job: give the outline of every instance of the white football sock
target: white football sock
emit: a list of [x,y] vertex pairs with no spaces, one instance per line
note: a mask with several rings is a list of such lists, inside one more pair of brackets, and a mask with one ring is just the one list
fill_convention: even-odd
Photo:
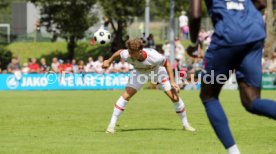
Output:
[[234,145],[228,148],[227,150],[227,154],[240,154],[240,152],[236,144],[234,144]]
[[121,96],[117,101],[115,105],[111,119],[109,126],[110,127],[115,127],[116,125],[116,123],[120,115],[121,115],[125,108],[128,102],[129,101],[127,101]]
[[186,111],[184,103],[180,97],[179,96],[179,101],[174,103],[173,102],[174,106],[176,112],[179,116],[183,126],[187,126],[189,124],[187,118]]

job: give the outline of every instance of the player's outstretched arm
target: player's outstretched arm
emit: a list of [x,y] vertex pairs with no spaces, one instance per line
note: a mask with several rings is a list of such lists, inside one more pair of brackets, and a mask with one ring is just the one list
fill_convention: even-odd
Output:
[[188,46],[187,50],[186,50],[189,56],[193,57],[197,57],[198,56],[193,53],[197,50],[199,44],[198,43],[198,36],[200,28],[201,18],[201,0],[190,0],[191,7],[190,8],[189,21],[189,25],[191,37],[190,38],[192,43]]
[[265,7],[266,9],[267,1],[265,0],[252,0],[252,1],[257,9],[259,10],[263,10]]
[[108,59],[103,62],[102,68],[106,69],[107,68],[109,67],[112,62],[120,57],[120,54],[121,50],[116,51],[109,59]]

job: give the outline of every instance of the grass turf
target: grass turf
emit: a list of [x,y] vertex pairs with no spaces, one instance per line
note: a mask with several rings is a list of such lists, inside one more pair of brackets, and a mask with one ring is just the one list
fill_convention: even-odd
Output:
[[[149,90],[142,90],[132,99],[118,123],[117,131],[115,135],[106,134],[105,131],[112,113],[114,103],[123,91],[26,91],[0,92],[0,153],[67,153],[91,153],[95,154],[100,153],[111,153],[120,154],[124,153],[139,154],[187,153],[188,154],[216,154],[220,153],[224,154],[225,150],[216,137],[208,121],[203,107],[198,97],[198,92],[192,91],[182,91],[180,95],[183,99],[186,105],[189,119],[191,124],[197,129],[197,133],[192,133],[181,130],[180,120],[174,112],[172,105],[169,100],[161,91]],[[228,117],[233,134],[242,153],[249,154],[268,154],[276,153],[276,122],[267,118],[255,116],[247,113],[240,104],[237,91],[223,91],[220,98],[223,106]],[[263,91],[263,96],[267,98],[271,98],[275,100],[275,91]]]

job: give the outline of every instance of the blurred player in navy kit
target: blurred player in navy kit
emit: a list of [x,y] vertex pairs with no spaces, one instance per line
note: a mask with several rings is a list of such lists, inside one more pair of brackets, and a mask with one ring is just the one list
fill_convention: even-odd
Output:
[[[240,152],[236,144],[229,128],[227,118],[220,104],[218,97],[223,84],[216,81],[214,83],[210,83],[210,78],[206,77],[213,74],[213,76],[224,75],[228,78],[229,70],[235,70],[238,82],[241,101],[246,110],[251,113],[276,119],[276,101],[261,99],[260,97],[262,74],[261,60],[265,37],[266,37],[263,19],[260,11],[266,7],[266,0],[205,0],[205,3],[208,9],[208,12],[212,20],[215,30],[212,37],[212,41],[204,57],[204,70],[202,73],[202,78],[200,96],[203,103],[210,122],[217,136],[220,140],[229,154],[239,154]],[[197,53],[195,52],[198,46],[198,34],[200,29],[201,13],[201,0],[191,0],[190,15],[189,22],[191,37],[191,43],[187,50],[188,54],[193,57],[197,57]]]

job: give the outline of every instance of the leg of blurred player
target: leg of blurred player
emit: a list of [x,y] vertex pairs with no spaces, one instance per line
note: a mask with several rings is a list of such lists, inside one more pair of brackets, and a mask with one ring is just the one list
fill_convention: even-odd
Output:
[[106,131],[108,133],[115,133],[115,127],[118,119],[125,109],[126,106],[131,97],[134,96],[137,91],[136,89],[130,87],[126,87],[125,91],[122,96],[118,99],[115,105],[111,119],[111,120]]
[[[204,57],[204,69],[206,73],[215,72],[214,76],[225,75],[227,70],[236,70],[236,75],[239,85],[240,95],[242,103],[249,112],[256,114],[265,116],[276,119],[276,102],[269,100],[264,100],[260,99],[260,94],[262,75],[261,60],[264,40],[265,38],[265,24],[264,24],[261,12],[266,6],[266,0],[243,0],[244,4],[233,2],[233,4],[238,4],[243,6],[242,10],[237,7],[230,8],[228,4],[232,3],[232,2],[217,0],[209,1],[205,0],[208,10],[212,15],[212,20],[215,27],[215,35],[212,36],[212,41]],[[214,84],[208,84],[202,81],[200,95],[201,99],[204,104],[208,117],[216,133],[216,134],[227,150],[228,154],[239,154],[240,152],[235,143],[229,128],[226,116],[219,102],[218,98],[222,85],[217,82]],[[201,9],[201,0],[190,0],[191,4],[190,17],[189,23],[191,30],[191,38],[192,44],[187,49],[189,55],[193,57],[194,50],[198,44],[198,36],[200,27],[202,10]],[[246,24],[240,16],[250,19],[250,26],[238,25],[235,23],[241,23]],[[227,27],[236,27],[229,31],[223,31]],[[216,15],[213,12],[222,12]],[[244,10],[248,10],[245,15]],[[216,24],[221,22],[225,24]],[[223,6],[221,7],[214,7],[216,6]]]
[[259,88],[255,88],[249,85],[243,81],[238,81],[239,85],[241,102],[247,111],[253,114],[255,114],[268,117],[274,119],[276,119],[276,102],[271,100],[261,99],[260,98],[260,90]]
[[238,81],[241,101],[246,110],[251,113],[268,117],[274,119],[276,119],[276,102],[271,100],[260,99],[261,86],[262,82],[262,66],[261,62],[263,46],[264,46],[264,42],[265,41],[261,40],[255,42],[248,45],[248,49],[246,50],[250,51],[243,57],[241,63],[237,69],[237,73],[236,74]]
[[218,96],[221,90],[222,86],[222,84],[206,84],[202,82],[200,94],[200,97],[203,103],[209,120],[216,134],[227,150],[229,154],[239,154],[239,150],[236,145],[233,137],[229,127],[227,118],[220,103],[218,99]]
[[[275,119],[276,119],[276,105],[275,101],[269,100],[260,99],[260,93],[262,77],[261,56],[262,58],[263,40],[255,42],[246,45],[238,46],[230,48],[220,48],[216,50],[215,54],[211,54],[215,52],[213,52],[208,50],[209,55],[205,57],[206,64],[205,68],[210,72],[210,70],[214,70],[216,74],[225,74],[226,70],[236,69],[236,76],[238,81],[241,101],[244,107],[251,113],[269,117]],[[222,84],[208,84],[203,81],[201,87],[201,94],[200,92],[201,99],[204,104],[208,117],[218,137],[230,154],[231,153],[238,153],[238,149],[235,143],[228,125],[227,119],[218,99],[218,97]],[[225,58],[220,61],[223,57]]]

